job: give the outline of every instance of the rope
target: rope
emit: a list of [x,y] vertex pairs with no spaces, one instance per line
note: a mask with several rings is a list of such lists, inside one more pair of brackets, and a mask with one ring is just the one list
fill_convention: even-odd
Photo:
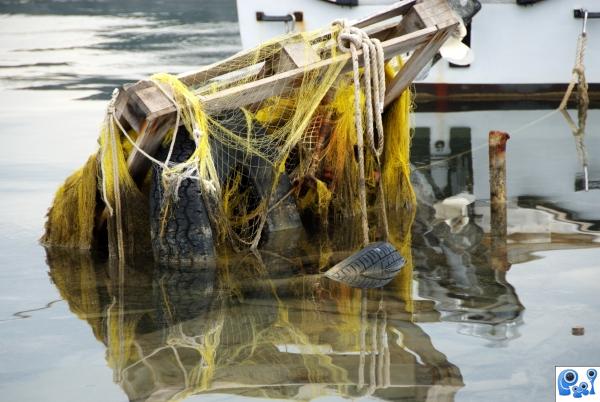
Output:
[[[114,117],[115,111],[114,107],[118,94],[118,90],[115,90],[108,107],[108,123],[109,140],[111,148],[111,154],[113,170],[113,191],[115,205],[114,207],[116,228],[118,257],[120,261],[123,261],[125,257],[124,247],[122,214],[121,193],[120,189],[118,153],[116,140],[115,125],[112,123],[119,120]],[[108,199],[106,196],[106,184],[103,175],[103,191],[106,203],[112,217],[113,208],[108,205]],[[102,167],[103,174],[105,173],[103,165]]]
[[[575,64],[572,70],[572,78],[563,97],[559,106],[545,114],[513,130],[508,131],[513,135],[525,130],[549,118],[560,111],[563,115],[576,138],[576,147],[578,155],[586,173],[588,165],[587,154],[583,140],[585,129],[589,103],[588,86],[585,76],[584,58],[587,41],[587,36],[585,32],[581,33],[578,39],[575,61]],[[578,85],[578,97],[579,101],[578,110],[578,124],[575,123],[567,111],[567,104],[569,99],[576,84]],[[414,168],[416,170],[424,170],[436,165],[445,163],[450,160],[455,159],[483,148],[487,148],[489,144],[486,143],[466,151],[456,154],[448,158],[425,165]]]
[[[575,64],[572,71],[572,78],[559,107],[559,108],[571,130],[575,138],[575,143],[577,154],[584,171],[585,191],[589,190],[588,171],[588,158],[587,151],[585,147],[584,140],[589,103],[588,86],[585,74],[584,58],[587,41],[587,35],[585,31],[585,20],[582,33],[579,35],[575,60]],[[577,84],[578,112],[578,120],[576,125],[567,110],[567,103],[573,91],[575,84]],[[587,20],[587,13],[585,18]]]
[[[364,148],[363,114],[361,102],[360,64],[357,50],[362,49],[363,62],[363,79],[365,103],[366,136],[367,144],[375,156],[378,166],[380,166],[380,160],[384,147],[384,137],[382,115],[384,106],[385,88],[385,63],[383,47],[378,39],[369,37],[367,33],[359,28],[350,25],[344,20],[337,20],[333,22],[333,26],[340,26],[340,31],[337,38],[338,46],[342,52],[351,52],[353,73],[354,95],[354,117],[357,136],[359,179],[359,195],[363,236],[363,243],[365,247],[369,242],[369,233],[366,199],[366,190]],[[382,205],[382,218],[386,240],[389,234],[384,194],[382,186],[382,180],[379,180],[380,201]]]
[[[104,163],[100,163],[101,170],[102,176],[102,197],[104,201],[110,216],[113,216],[114,211],[110,203],[107,193],[106,181],[105,179],[107,176]],[[114,89],[111,100],[107,108],[107,114],[105,124],[107,128],[113,123],[113,119],[115,107],[116,99],[120,90]],[[104,143],[100,151],[100,161],[104,161],[104,156],[107,151],[107,143]]]

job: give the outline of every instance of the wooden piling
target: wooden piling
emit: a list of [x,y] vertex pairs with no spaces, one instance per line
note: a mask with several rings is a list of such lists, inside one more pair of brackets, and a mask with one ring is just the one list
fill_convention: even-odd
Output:
[[507,271],[510,266],[507,259],[506,239],[507,237],[507,203],[506,180],[506,143],[510,137],[507,133],[498,131],[491,131],[489,134],[489,165],[490,187],[490,208],[491,240],[492,254],[491,265],[494,270],[503,271]]

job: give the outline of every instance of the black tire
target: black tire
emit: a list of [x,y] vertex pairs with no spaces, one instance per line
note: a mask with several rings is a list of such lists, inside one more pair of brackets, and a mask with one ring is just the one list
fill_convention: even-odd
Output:
[[341,261],[325,273],[326,277],[353,287],[364,288],[376,288],[385,286],[388,283],[398,274],[405,263],[405,260],[391,243],[387,242],[377,242],[370,244],[361,250]]
[[[183,180],[178,190],[178,201],[166,200],[161,181],[162,167],[153,164],[150,194],[150,220],[152,245],[155,259],[162,263],[184,265],[204,264],[215,257],[214,241],[208,214],[201,192],[198,181],[193,179],[187,179]],[[185,129],[181,128],[177,135],[171,160],[173,162],[182,162],[188,159],[195,150],[195,144]],[[168,147],[162,146],[156,155],[157,159],[164,160],[168,153]],[[168,213],[163,217],[163,209],[167,202],[170,202]]]

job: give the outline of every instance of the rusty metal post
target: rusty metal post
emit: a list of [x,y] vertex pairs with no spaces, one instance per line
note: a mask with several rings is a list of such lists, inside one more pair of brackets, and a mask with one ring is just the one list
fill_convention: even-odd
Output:
[[510,137],[507,133],[498,131],[491,131],[489,134],[489,164],[490,186],[490,215],[492,255],[492,259],[491,264],[493,269],[501,271],[507,271],[510,266],[507,259],[506,241],[507,233],[507,203],[506,180],[506,143]]

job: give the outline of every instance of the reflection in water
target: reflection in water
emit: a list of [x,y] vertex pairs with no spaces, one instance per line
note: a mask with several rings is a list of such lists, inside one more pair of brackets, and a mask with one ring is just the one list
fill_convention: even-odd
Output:
[[480,228],[471,223],[459,233],[450,235],[448,226],[443,222],[431,228],[432,235],[422,241],[435,242],[433,247],[416,248],[413,257],[417,271],[419,296],[436,302],[436,310],[441,313],[440,320],[459,323],[458,331],[463,334],[482,337],[491,341],[493,346],[500,346],[519,336],[518,327],[523,324],[522,314],[524,309],[513,287],[506,279],[506,269],[495,269],[493,255],[479,242],[483,234]]
[[[271,253],[219,260],[216,268],[161,268],[137,270],[125,266],[119,278],[118,268],[110,263],[96,263],[89,256],[70,254],[62,250],[47,250],[51,277],[74,314],[88,322],[96,338],[107,346],[107,363],[114,372],[114,381],[119,384],[131,400],[179,400],[196,393],[221,393],[260,397],[305,399],[322,395],[362,396],[373,395],[383,399],[432,400],[453,400],[455,392],[464,385],[459,369],[432,345],[430,338],[413,320],[413,301],[401,291],[407,284],[395,283],[388,289],[369,290],[351,289],[318,275],[284,276],[280,272],[272,274],[271,268],[280,271],[285,268],[281,257]],[[320,254],[299,264],[309,271],[318,265]],[[410,276],[400,275],[398,281],[411,281]],[[287,262],[288,272],[298,269]]]
[[241,49],[234,0],[181,0],[167,3],[158,0],[130,1],[91,1],[82,0],[35,2],[11,0],[0,0],[0,9],[3,15],[2,36],[4,40],[0,44],[0,88],[35,90],[74,91],[77,97],[107,100],[115,87],[147,77],[158,72],[179,73],[221,60]]
[[[460,370],[433,346],[430,338],[416,322],[454,321],[460,323],[458,332],[485,337],[498,344],[515,337],[523,309],[511,285],[506,282],[505,273],[490,270],[480,231],[472,222],[457,235],[441,224],[428,231],[414,231],[412,260],[415,268],[419,296],[436,301],[413,300],[413,271],[410,263],[387,288],[366,290],[353,289],[327,279],[318,273],[351,253],[334,251],[327,244],[316,247],[300,242],[296,248],[297,256],[269,251],[241,256],[225,256],[212,266],[183,268],[164,267],[136,261],[136,269],[109,261],[99,262],[86,255],[51,249],[47,250],[51,277],[73,313],[90,324],[96,338],[107,346],[106,358],[115,380],[132,401],[181,400],[192,394],[215,393],[271,398],[307,399],[322,395],[353,397],[372,395],[382,399],[402,399],[418,401],[440,400],[453,401],[457,390],[464,386]],[[428,224],[418,219],[415,227],[422,228]]]

